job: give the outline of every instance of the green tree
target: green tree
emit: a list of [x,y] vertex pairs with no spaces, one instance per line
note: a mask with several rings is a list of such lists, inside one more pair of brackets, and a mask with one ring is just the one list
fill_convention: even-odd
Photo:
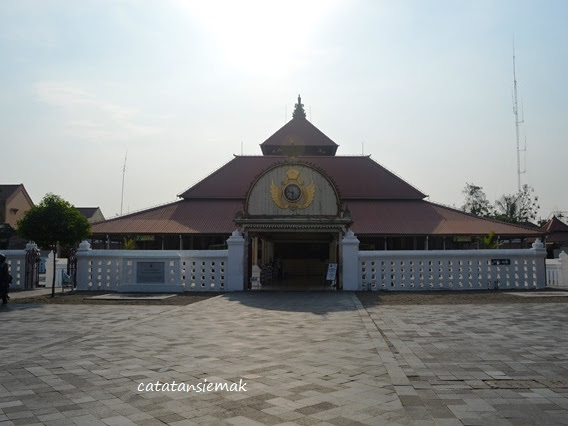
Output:
[[538,203],[538,196],[535,196],[533,188],[525,184],[522,188],[522,190],[515,194],[508,194],[504,195],[495,202],[495,218],[506,222],[515,223],[531,222],[536,219],[540,207]]
[[465,201],[461,208],[464,211],[477,216],[486,217],[493,215],[493,208],[486,196],[482,188],[482,187],[467,183],[462,192],[465,196]]
[[[45,196],[39,204],[27,211],[17,225],[19,235],[26,239],[34,241],[41,247],[53,250],[54,267],[54,271],[56,266],[56,256],[57,246],[70,246],[75,244],[88,237],[91,232],[90,225],[85,216],[80,213],[74,206],[60,197],[50,193]],[[55,291],[55,272],[54,272],[52,284],[52,297],[54,297]]]

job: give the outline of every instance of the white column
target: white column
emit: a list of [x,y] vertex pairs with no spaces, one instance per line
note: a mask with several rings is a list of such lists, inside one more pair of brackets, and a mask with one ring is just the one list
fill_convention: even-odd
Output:
[[340,243],[341,255],[341,279],[343,290],[350,291],[355,291],[359,290],[359,244],[360,242],[354,234],[352,230],[348,230]]
[[532,247],[535,252],[536,261],[537,269],[537,288],[546,288],[546,250],[544,244],[538,238],[532,245]]
[[[50,288],[52,287],[53,279],[54,274],[55,274],[53,262],[53,259],[55,255],[53,251],[54,250],[50,250],[46,261],[46,267],[45,278],[46,288]],[[56,278],[56,284],[55,284],[57,287],[57,280]]]
[[88,285],[90,272],[89,269],[89,256],[91,249],[90,243],[86,240],[79,244],[79,247],[76,253],[77,261],[77,288],[75,288],[79,291],[84,291],[91,290]]
[[228,265],[227,272],[228,276],[227,285],[227,291],[240,291],[244,290],[244,276],[245,240],[239,230],[235,230],[227,241],[228,249]]
[[561,277],[562,281],[560,284],[561,286],[568,287],[568,254],[567,254],[563,251],[562,251],[559,256],[559,260],[561,261]]

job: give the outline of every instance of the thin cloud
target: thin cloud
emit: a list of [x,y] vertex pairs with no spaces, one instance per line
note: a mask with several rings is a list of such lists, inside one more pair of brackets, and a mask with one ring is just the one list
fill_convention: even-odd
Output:
[[134,117],[138,112],[137,110],[112,103],[98,97],[82,89],[72,85],[64,83],[52,82],[38,82],[35,86],[37,96],[42,101],[51,105],[67,108],[74,108],[78,106],[84,106],[93,107],[109,114],[116,120],[124,120]]
[[37,99],[46,104],[62,108],[66,116],[64,126],[70,134],[76,134],[83,139],[96,140],[123,140],[134,139],[157,134],[163,131],[163,128],[147,124],[148,120],[153,122],[152,117],[144,116],[139,110],[114,103],[83,89],[75,84],[47,81],[36,83],[34,87]]

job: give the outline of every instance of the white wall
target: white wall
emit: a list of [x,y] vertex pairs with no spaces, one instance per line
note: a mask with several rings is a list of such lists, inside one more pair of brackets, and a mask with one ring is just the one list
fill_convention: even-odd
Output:
[[156,251],[124,250],[78,250],[77,255],[78,262],[77,281],[77,290],[84,291],[153,292],[214,291],[226,291],[228,280],[228,250],[192,250],[180,251],[160,250]]
[[20,290],[24,289],[25,279],[25,264],[26,254],[25,250],[7,250],[2,252],[6,257],[6,261],[9,267],[9,271],[12,276],[13,280],[10,285],[10,289],[15,289]]
[[[541,247],[525,250],[464,250],[430,251],[369,251],[359,252],[358,289],[365,290],[408,291],[441,290],[534,289],[546,287],[545,264],[546,251]],[[500,261],[511,264],[494,264]]]

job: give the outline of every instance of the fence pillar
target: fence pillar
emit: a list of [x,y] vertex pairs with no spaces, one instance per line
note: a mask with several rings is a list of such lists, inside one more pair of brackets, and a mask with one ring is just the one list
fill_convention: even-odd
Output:
[[227,291],[240,291],[244,290],[244,261],[245,239],[237,228],[227,240],[228,250],[228,270]]
[[535,255],[537,259],[537,269],[536,271],[537,275],[537,279],[536,283],[538,288],[546,288],[546,250],[544,245],[539,238],[532,245]]
[[561,286],[568,287],[568,254],[566,254],[563,250],[559,255],[559,259],[561,263],[561,282],[559,283]]
[[358,277],[359,261],[359,244],[360,242],[354,234],[352,230],[348,230],[340,243],[341,251],[341,282],[343,290],[348,291],[355,291],[359,290],[359,281]]
[[51,288],[52,286],[53,281],[53,277],[55,273],[53,262],[53,259],[55,255],[53,251],[54,250],[49,250],[45,265],[45,282],[46,288]]
[[89,285],[89,278],[90,274],[89,267],[89,259],[88,255],[91,250],[91,247],[89,242],[85,240],[79,244],[79,247],[76,253],[77,262],[76,277],[76,281],[77,285],[76,289],[79,291],[85,291],[90,290]]

